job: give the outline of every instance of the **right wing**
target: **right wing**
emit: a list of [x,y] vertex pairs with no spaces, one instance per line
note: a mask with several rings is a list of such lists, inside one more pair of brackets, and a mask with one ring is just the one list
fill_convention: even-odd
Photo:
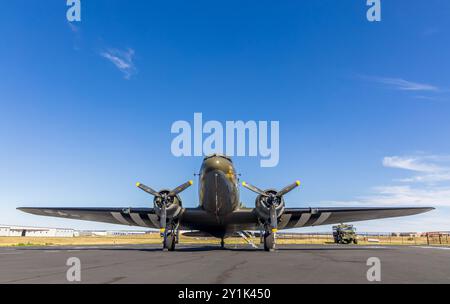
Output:
[[90,221],[124,225],[146,227],[160,229],[158,218],[153,208],[34,208],[22,207],[17,209],[24,212],[36,215],[56,217],[71,219]]
[[434,210],[432,207],[412,207],[408,208],[396,207],[392,208],[294,208],[286,208],[284,214],[282,215],[279,227],[281,229],[297,228],[311,226],[327,225],[334,224],[379,219],[414,215]]

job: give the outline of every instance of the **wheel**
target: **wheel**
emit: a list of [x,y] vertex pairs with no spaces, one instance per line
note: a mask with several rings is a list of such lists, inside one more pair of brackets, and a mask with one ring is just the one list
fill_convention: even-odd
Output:
[[267,251],[274,251],[275,247],[275,234],[270,232],[265,232],[264,237],[264,250]]
[[175,249],[176,239],[175,235],[171,232],[168,232],[166,236],[163,241],[163,250],[166,251],[174,251]]
[[356,244],[358,244],[358,240],[357,239],[353,239],[353,243]]

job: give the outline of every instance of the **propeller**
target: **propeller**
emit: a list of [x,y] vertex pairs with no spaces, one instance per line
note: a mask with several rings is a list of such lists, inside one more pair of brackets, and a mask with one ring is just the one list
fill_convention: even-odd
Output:
[[156,191],[150,187],[140,183],[136,183],[136,186],[142,190],[152,195],[156,198],[154,203],[159,207],[160,211],[160,232],[165,233],[167,222],[167,208],[173,201],[174,197],[186,189],[194,183],[191,179],[190,181],[186,182],[170,191],[159,191],[161,192]]
[[156,197],[161,197],[160,193],[151,188],[150,187],[145,185],[138,182],[137,184],[136,182],[136,186],[142,190]]
[[269,209],[269,219],[272,232],[277,232],[277,223],[278,225],[277,216],[277,208],[282,201],[282,196],[288,193],[300,185],[300,181],[297,181],[285,187],[279,191],[275,193],[272,191],[264,191],[255,186],[249,184],[245,182],[241,183],[244,187],[266,198],[265,201],[266,204]]

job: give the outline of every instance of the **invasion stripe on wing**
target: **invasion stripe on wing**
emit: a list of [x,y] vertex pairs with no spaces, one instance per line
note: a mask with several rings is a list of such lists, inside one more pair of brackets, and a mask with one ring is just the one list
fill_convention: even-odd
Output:
[[123,217],[121,213],[117,212],[111,212],[111,215],[118,221],[122,224],[126,225],[130,225],[130,223]]
[[139,215],[142,220],[147,226],[147,227],[154,228],[159,228],[159,226],[155,227],[152,221],[150,221],[149,216],[148,218],[147,213],[140,213]]
[[139,213],[131,213],[130,215],[132,219],[137,225],[145,227],[149,227],[142,219]]
[[287,227],[290,221],[292,215],[290,214],[284,214],[281,218],[281,220],[278,226],[279,226],[280,229],[288,228],[290,227]]
[[299,220],[299,219],[301,216],[301,214],[297,213],[293,213],[295,214],[291,214],[289,222],[287,225],[288,228],[292,228],[296,226],[295,225]]
[[308,221],[311,217],[311,214],[309,213],[303,213],[298,221],[295,225],[295,227],[303,227]]
[[157,216],[154,214],[148,214],[148,217],[154,226],[155,228],[159,228],[160,226],[159,222],[158,221]]
[[323,212],[325,213],[321,213],[320,217],[311,225],[314,226],[320,225],[328,219],[331,214],[330,212]]

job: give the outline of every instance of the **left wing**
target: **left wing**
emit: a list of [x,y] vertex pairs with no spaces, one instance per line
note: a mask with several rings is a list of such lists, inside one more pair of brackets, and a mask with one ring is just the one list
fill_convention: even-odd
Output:
[[31,208],[23,207],[17,209],[27,213],[44,216],[59,217],[64,218],[107,223],[124,225],[146,227],[159,229],[159,220],[153,208]]
[[281,217],[279,225],[279,229],[299,228],[301,227],[325,225],[370,220],[414,215],[434,210],[432,207],[423,207],[397,208],[392,208],[294,208],[286,208],[284,213]]

